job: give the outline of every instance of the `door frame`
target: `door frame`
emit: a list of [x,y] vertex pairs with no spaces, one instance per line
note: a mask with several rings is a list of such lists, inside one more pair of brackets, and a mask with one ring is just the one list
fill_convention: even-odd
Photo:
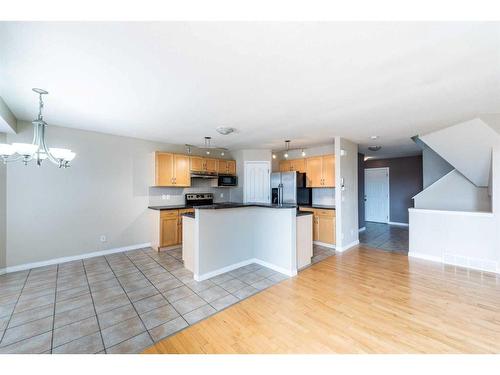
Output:
[[247,204],[246,178],[247,170],[247,166],[254,164],[266,164],[268,169],[268,182],[269,180],[268,189],[268,196],[267,203],[271,203],[271,162],[269,161],[244,161],[244,169],[243,174],[244,178],[243,183],[244,184],[243,189],[243,202]]
[[[363,199],[365,199],[366,195],[366,185],[367,181],[366,174],[367,170],[386,170],[387,174],[386,176],[387,184],[388,195],[387,198],[387,219],[384,223],[389,224],[391,220],[390,219],[390,168],[388,167],[377,167],[373,168],[364,168],[364,191],[365,193]],[[370,220],[366,220],[366,212],[367,208],[365,202],[365,221],[369,221]]]

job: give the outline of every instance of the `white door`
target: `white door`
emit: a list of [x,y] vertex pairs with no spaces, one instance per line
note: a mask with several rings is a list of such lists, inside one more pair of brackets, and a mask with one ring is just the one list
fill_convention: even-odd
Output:
[[389,223],[389,168],[367,168],[365,171],[365,220],[372,222]]
[[270,163],[266,161],[247,161],[244,165],[244,203],[270,203]]

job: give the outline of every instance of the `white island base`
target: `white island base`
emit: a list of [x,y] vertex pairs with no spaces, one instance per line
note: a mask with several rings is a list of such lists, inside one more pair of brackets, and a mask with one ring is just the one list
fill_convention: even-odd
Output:
[[195,209],[195,218],[187,216],[183,216],[183,253],[184,267],[193,272],[195,280],[201,281],[252,263],[256,263],[286,275],[294,277],[297,273],[297,269],[309,264],[312,256],[312,215],[296,216],[296,208],[285,208],[249,206],[245,207],[214,209]]

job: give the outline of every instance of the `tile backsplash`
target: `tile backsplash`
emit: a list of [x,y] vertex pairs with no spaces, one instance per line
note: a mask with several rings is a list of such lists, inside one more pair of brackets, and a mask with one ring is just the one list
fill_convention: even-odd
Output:
[[[231,188],[227,188],[211,187],[211,180],[205,179],[192,179],[192,186],[188,188],[166,187],[149,187],[149,205],[156,206],[180,205],[185,203],[185,194],[190,193],[213,193],[215,202],[225,202],[230,201],[230,192]],[[168,199],[162,199],[162,196]]]
[[312,203],[318,205],[335,205],[335,188],[313,188],[312,191]]

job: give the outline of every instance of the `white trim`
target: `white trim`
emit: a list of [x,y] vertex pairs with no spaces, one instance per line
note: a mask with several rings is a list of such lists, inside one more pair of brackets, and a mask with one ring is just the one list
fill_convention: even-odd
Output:
[[[386,223],[388,224],[390,220],[390,168],[388,167],[377,167],[375,168],[364,168],[364,188],[365,194],[366,192],[366,183],[367,179],[366,178],[366,174],[367,170],[386,170],[387,174],[386,178],[387,182],[388,195],[387,198],[387,220],[381,223]],[[366,204],[364,205],[365,209],[365,220],[366,218]],[[367,220],[365,221],[369,221],[371,220]],[[366,198],[366,194],[365,195]]]
[[366,226],[363,227],[358,229],[358,232],[362,232],[366,230]]
[[219,275],[236,269],[254,263],[258,264],[288,276],[293,276],[297,275],[297,270],[288,270],[283,268],[261,260],[256,258],[252,258],[247,260],[230,265],[201,275],[194,274],[194,281],[203,281]]
[[426,254],[415,252],[410,252],[412,251],[408,252],[408,257],[425,260],[434,262],[443,263],[441,257]]
[[356,240],[345,246],[340,247],[336,247],[335,250],[337,252],[344,252],[358,245],[359,245],[359,240]]
[[208,279],[219,275],[236,269],[247,265],[252,263],[256,260],[254,259],[250,259],[237,263],[224,267],[218,269],[201,275],[197,274],[193,276],[195,281],[203,281]]
[[388,224],[390,225],[401,226],[405,227],[409,227],[409,224],[408,223],[396,222],[389,221]]
[[408,212],[413,211],[419,213],[433,213],[440,214],[457,215],[464,216],[462,215],[471,216],[476,216],[493,217],[493,213],[492,212],[480,211],[466,211],[444,210],[422,209],[414,208],[408,208]]
[[[247,197],[246,186],[247,186],[246,182],[247,165],[258,164],[266,163],[268,170],[268,192],[267,203],[271,203],[271,184],[270,180],[271,170],[272,169],[270,161],[264,161],[266,160],[260,161],[253,160],[251,161],[244,161],[243,170],[244,181],[243,188],[243,203],[256,203],[254,202],[248,202]],[[257,203],[261,203],[263,202],[259,202]]]
[[293,276],[297,275],[297,270],[292,270],[294,269],[288,270],[286,269],[258,259],[255,258],[251,260],[253,261],[251,262],[256,263],[263,266],[271,269],[277,272],[284,274],[288,276]]
[[[456,262],[445,261],[443,257],[435,256],[421,253],[413,252],[408,252],[408,256],[412,258],[424,260],[452,266],[459,267],[466,269],[474,270],[491,273],[500,274],[500,268],[497,262],[496,266],[496,271],[491,269],[472,266],[470,265],[460,264]],[[464,257],[468,262],[475,259],[468,257]],[[456,256],[451,254],[450,254],[452,256]]]
[[337,247],[333,244],[324,243],[319,241],[313,241],[313,245],[314,244],[325,247],[329,248],[334,249]]
[[0,273],[8,273],[20,271],[27,270],[34,268],[57,264],[78,260],[117,253],[149,247],[151,247],[151,243],[145,243],[141,244],[137,244],[123,247],[116,248],[100,251],[88,253],[72,256],[57,258],[52,259],[44,261],[30,263],[7,267],[0,271]]

